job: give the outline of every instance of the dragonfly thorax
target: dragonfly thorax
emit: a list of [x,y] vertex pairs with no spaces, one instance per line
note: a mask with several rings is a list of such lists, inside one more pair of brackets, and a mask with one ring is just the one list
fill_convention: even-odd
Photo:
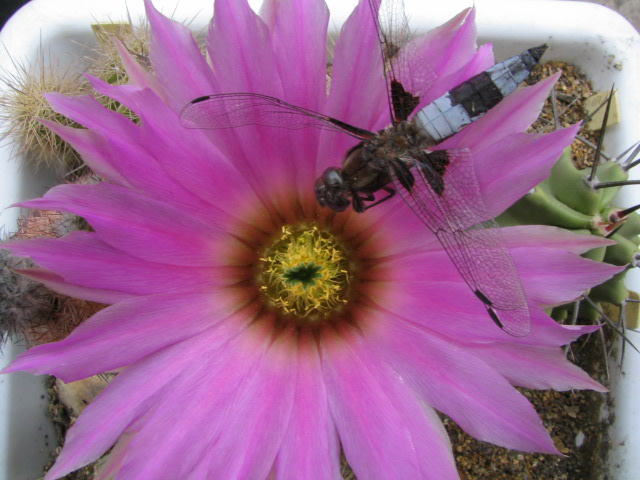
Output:
[[360,213],[370,206],[365,206],[365,202],[371,202],[375,200],[374,194],[386,188],[391,182],[389,174],[389,164],[394,161],[400,161],[404,158],[419,156],[429,144],[429,138],[418,128],[410,122],[400,122],[380,131],[372,138],[361,142],[349,150],[344,157],[342,168],[330,167],[317,180],[315,186],[316,197],[321,206],[326,206],[337,211],[344,211],[351,203],[355,211]]
[[385,161],[393,159],[399,159],[410,154],[414,155],[434,144],[424,132],[424,131],[411,122],[400,122],[380,131],[376,137],[366,142],[364,148],[370,150],[373,154],[373,158]]

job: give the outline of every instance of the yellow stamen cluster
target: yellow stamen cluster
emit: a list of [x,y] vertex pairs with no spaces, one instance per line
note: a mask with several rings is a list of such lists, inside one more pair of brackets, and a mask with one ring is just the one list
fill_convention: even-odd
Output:
[[272,305],[286,314],[312,321],[319,320],[346,303],[351,277],[348,267],[347,257],[334,235],[313,226],[283,226],[281,235],[267,250],[261,260],[262,267],[261,276],[261,289]]

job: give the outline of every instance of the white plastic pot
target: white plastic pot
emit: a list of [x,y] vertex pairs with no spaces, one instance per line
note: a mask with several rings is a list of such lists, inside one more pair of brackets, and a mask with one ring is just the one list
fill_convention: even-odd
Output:
[[[596,4],[545,0],[475,0],[480,42],[492,41],[499,61],[545,41],[550,46],[543,59],[564,60],[576,65],[592,80],[595,89],[606,90],[614,83],[619,92],[622,123],[607,130],[607,153],[617,155],[640,138],[640,36],[627,21],[612,11]],[[95,0],[34,0],[15,15],[0,33],[0,67],[11,73],[15,71],[13,61],[27,62],[35,57],[40,47],[65,63],[81,54],[80,45],[94,43],[90,23],[124,20],[128,12],[134,20],[143,16],[142,0],[106,2]],[[41,378],[26,374],[0,375],[0,480],[31,480],[39,477],[53,447],[53,431],[45,416],[47,405]],[[640,356],[632,351],[627,354],[623,375],[615,376],[612,393],[615,403],[615,423],[612,428],[611,478],[617,480],[637,480],[640,470],[640,405]],[[15,202],[42,194],[56,182],[52,174],[44,171],[36,175],[22,165],[22,158],[12,158],[10,146],[0,142],[0,227],[6,232],[15,231],[18,210],[5,208]],[[473,4],[473,0],[450,0],[443,2],[420,0],[404,0],[413,27],[420,32],[439,25],[461,10]],[[212,14],[212,2],[203,0],[155,0],[156,5],[179,20],[194,19],[190,25],[197,30],[205,27]],[[331,24],[336,30],[344,21],[355,3],[331,0],[329,4],[332,14]],[[625,190],[621,205],[640,204],[640,187]],[[22,348],[11,344],[0,359],[0,367],[9,362]],[[640,279],[637,271],[630,275],[631,288],[638,291]]]

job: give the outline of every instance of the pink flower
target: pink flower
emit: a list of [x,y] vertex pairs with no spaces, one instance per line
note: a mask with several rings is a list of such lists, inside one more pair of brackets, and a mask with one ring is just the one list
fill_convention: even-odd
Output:
[[[374,131],[387,126],[388,114],[378,43],[367,1],[362,1],[348,20],[335,47],[329,95],[326,78],[327,8],[321,0],[267,0],[260,18],[241,0],[217,0],[208,40],[209,65],[186,28],[160,15],[149,2],[147,8],[152,30],[152,77],[122,49],[132,85],[112,86],[92,77],[94,89],[121,102],[140,116],[140,125],[99,105],[93,98],[48,95],[53,108],[88,128],[81,130],[54,124],[47,125],[75,146],[90,167],[106,180],[98,185],[61,185],[23,206],[72,212],[87,219],[95,231],[73,233],[63,238],[12,242],[6,246],[18,255],[31,257],[40,267],[29,274],[63,294],[110,304],[62,341],[30,349],[5,370],[53,374],[67,382],[119,368],[120,374],[84,412],[69,432],[64,449],[46,479],[56,479],[94,460],[115,445],[101,478],[138,479],[339,479],[340,445],[359,479],[458,479],[449,441],[435,410],[446,413],[471,435],[499,445],[528,452],[558,453],[531,404],[513,387],[605,390],[566,360],[559,347],[596,328],[559,326],[542,308],[573,300],[583,291],[619,270],[578,256],[581,252],[610,243],[548,227],[510,227],[503,230],[529,301],[532,332],[523,338],[511,337],[495,326],[434,237],[397,198],[361,214],[319,208],[313,194],[314,179],[328,166],[337,164],[356,140],[345,135],[312,129],[294,131],[256,126],[211,131],[182,129],[178,114],[187,102],[202,95],[226,92],[252,92],[270,95]],[[535,118],[555,78],[513,93],[484,117],[442,144],[469,148],[474,155],[487,208],[496,216],[546,177],[563,148],[572,142],[576,126],[542,136],[523,133]],[[417,45],[438,76],[421,100],[424,104],[494,63],[489,46],[476,49],[472,9],[426,35]]]

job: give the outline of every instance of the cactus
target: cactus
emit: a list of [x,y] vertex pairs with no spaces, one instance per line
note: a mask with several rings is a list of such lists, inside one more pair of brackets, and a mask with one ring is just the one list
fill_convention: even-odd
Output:
[[86,174],[80,155],[57,135],[41,123],[42,119],[78,128],[79,124],[54,111],[44,96],[45,93],[56,92],[71,96],[92,94],[107,108],[123,114],[136,121],[135,115],[119,103],[96,92],[80,72],[85,70],[113,84],[123,84],[129,82],[120,60],[114,38],[121,42],[128,51],[144,66],[148,66],[149,29],[147,24],[135,28],[130,23],[94,25],[94,30],[99,42],[89,59],[89,65],[80,65],[79,58],[72,66],[61,68],[56,59],[48,59],[41,48],[34,61],[25,63],[14,61],[15,73],[0,70],[0,120],[3,126],[0,130],[0,139],[7,138],[14,147],[14,154],[22,157],[36,169],[41,166],[61,169],[63,173],[73,172],[71,179]]
[[[602,317],[600,303],[605,302],[621,306],[631,294],[625,285],[625,277],[629,270],[637,264],[640,239],[640,216],[633,208],[624,210],[615,206],[616,197],[621,187],[636,182],[629,182],[629,169],[636,165],[633,159],[639,149],[631,153],[625,161],[619,162],[614,160],[597,164],[597,168],[579,169],[572,162],[571,148],[567,148],[554,167],[549,178],[544,181],[500,216],[497,220],[502,226],[529,224],[552,225],[588,235],[595,235],[613,239],[617,244],[588,251],[584,256],[596,261],[630,267],[587,293],[594,305],[587,303],[580,305],[580,316],[592,321]],[[573,309],[573,304],[553,309],[552,316],[559,321],[564,320]],[[599,158],[607,122],[607,111],[605,113],[595,158]],[[611,101],[612,93],[607,100],[607,109]]]
[[21,156],[35,169],[43,166],[56,168],[61,167],[66,171],[72,171],[82,164],[79,154],[57,135],[41,123],[41,118],[69,126],[79,127],[79,125],[54,111],[49,104],[43,94],[50,92],[57,92],[67,95],[83,95],[91,92],[90,86],[80,74],[74,72],[72,68],[62,68],[56,60],[46,59],[44,52],[41,48],[33,61],[22,63],[14,60],[15,72],[0,71],[0,122],[3,126],[0,132],[0,139],[7,138],[13,147],[13,155]]

